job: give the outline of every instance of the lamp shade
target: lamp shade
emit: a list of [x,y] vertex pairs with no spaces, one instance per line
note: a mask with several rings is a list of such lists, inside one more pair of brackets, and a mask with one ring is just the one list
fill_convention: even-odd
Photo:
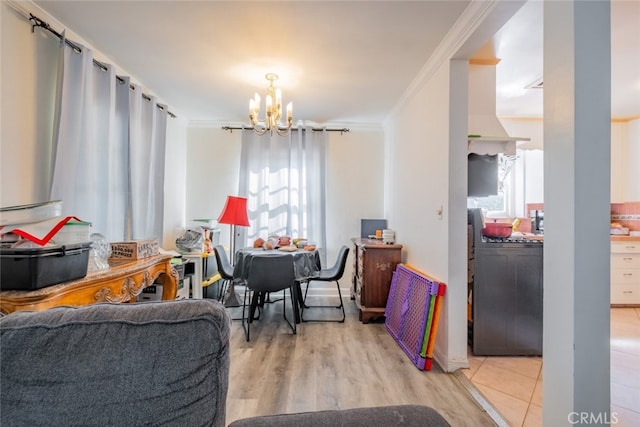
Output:
[[218,223],[242,226],[250,226],[247,211],[247,199],[243,197],[228,196],[223,210],[218,219]]

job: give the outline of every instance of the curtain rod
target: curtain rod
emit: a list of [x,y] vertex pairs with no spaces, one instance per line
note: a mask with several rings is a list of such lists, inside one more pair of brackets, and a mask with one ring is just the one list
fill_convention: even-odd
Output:
[[[314,131],[340,132],[341,134],[346,132],[350,132],[350,128],[313,128],[312,126],[311,130]],[[253,130],[253,127],[235,126],[222,126],[222,130],[227,130],[231,132],[234,130]],[[300,129],[291,127],[290,131],[297,131]],[[302,131],[307,131],[303,127]]]
[[[30,17],[28,18],[32,23],[32,33],[34,33],[36,27],[42,28],[53,34],[61,40],[64,40],[66,44],[70,46],[76,53],[81,53],[83,48],[79,45],[71,41],[55,30],[46,22],[29,12]],[[100,61],[93,59],[93,64],[103,71],[107,71],[108,67]],[[173,118],[177,118],[175,114],[168,110],[168,108],[159,104],[155,105],[161,110],[167,109],[167,114]],[[148,95],[142,93],[142,97],[147,101],[151,101],[153,99]],[[126,81],[121,77],[116,75],[116,79],[122,84]],[[131,90],[135,89],[134,85],[130,85]]]

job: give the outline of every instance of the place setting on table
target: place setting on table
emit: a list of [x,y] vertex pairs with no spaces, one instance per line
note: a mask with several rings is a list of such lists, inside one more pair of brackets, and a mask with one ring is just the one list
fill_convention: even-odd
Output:
[[253,257],[269,257],[286,254],[293,256],[295,278],[298,280],[306,279],[317,274],[320,269],[320,258],[315,244],[304,239],[292,239],[287,236],[283,236],[277,237],[273,236],[265,240],[261,238],[256,239],[252,247],[241,248],[236,251],[234,269],[234,277],[242,279],[247,279]]

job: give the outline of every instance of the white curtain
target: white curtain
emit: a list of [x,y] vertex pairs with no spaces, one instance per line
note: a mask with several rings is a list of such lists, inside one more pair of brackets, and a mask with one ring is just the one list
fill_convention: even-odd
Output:
[[[158,202],[163,203],[162,190],[164,186],[164,154],[166,119],[166,110],[157,109],[154,102],[143,101],[140,90],[130,90],[130,78],[116,78],[115,71],[111,65],[105,64],[106,70],[93,64],[92,50],[82,47],[80,53],[61,41],[54,136],[54,163],[50,199],[63,201],[63,214],[76,216],[93,224],[93,231],[101,233],[110,241],[119,241],[134,238],[153,237],[162,238],[162,204],[158,209]],[[144,197],[145,203],[138,202]],[[145,226],[136,229],[141,223]]]
[[137,239],[156,237],[161,239],[163,227],[164,195],[164,175],[166,135],[166,107],[161,110],[156,105],[156,100],[152,97],[148,99],[142,96],[142,89],[134,84],[134,89],[130,91],[130,144],[131,164],[136,166],[131,168],[132,224],[132,238]]
[[287,235],[293,238],[303,237],[316,243],[324,264],[326,249],[326,131],[314,131],[300,127],[285,137],[267,133],[261,136],[257,135],[252,130],[244,130],[242,140],[239,196],[247,197],[250,227],[241,229],[240,240],[235,247],[242,247],[260,237],[265,239],[270,235]]

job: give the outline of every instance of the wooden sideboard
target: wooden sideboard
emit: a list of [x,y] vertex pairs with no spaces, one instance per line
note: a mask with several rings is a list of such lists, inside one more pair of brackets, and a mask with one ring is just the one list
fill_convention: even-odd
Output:
[[6,314],[21,310],[42,310],[57,306],[80,306],[103,302],[121,303],[137,301],[137,297],[145,287],[152,285],[157,277],[161,280],[163,287],[162,300],[171,300],[176,298],[178,278],[178,273],[171,265],[171,255],[156,255],[151,257],[135,260],[109,260],[110,266],[108,270],[90,273],[83,278],[30,291],[8,290],[0,292],[0,311]]
[[353,294],[359,310],[359,319],[364,323],[368,323],[370,319],[384,316],[393,272],[401,260],[402,245],[394,244],[386,244],[379,240],[359,238],[353,238],[354,248],[353,283]]

